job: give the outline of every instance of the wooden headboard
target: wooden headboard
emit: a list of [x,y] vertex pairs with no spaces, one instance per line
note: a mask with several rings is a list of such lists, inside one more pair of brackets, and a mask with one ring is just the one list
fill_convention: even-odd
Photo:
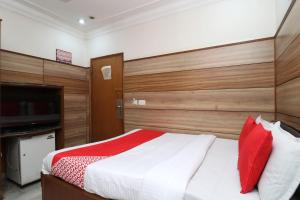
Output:
[[300,1],[295,1],[295,2],[291,10],[282,26],[277,35],[275,39],[276,65],[276,119],[282,121],[295,128],[300,130],[300,22]]
[[[159,129],[171,132],[194,134],[211,133],[224,138],[238,138],[243,123],[249,114],[255,117],[260,114],[268,120],[275,120],[274,55],[274,40],[270,38],[253,41],[190,51],[129,61],[125,61],[124,77],[125,123],[126,131],[136,128],[144,128]],[[133,105],[133,99],[146,100],[146,105]]]

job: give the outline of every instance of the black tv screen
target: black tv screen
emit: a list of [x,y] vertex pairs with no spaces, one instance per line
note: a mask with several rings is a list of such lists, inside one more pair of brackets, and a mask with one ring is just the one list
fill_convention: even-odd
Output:
[[60,122],[60,92],[59,88],[54,88],[34,86],[27,86],[5,85],[1,85],[1,89],[0,93],[1,97],[0,118],[1,116],[0,125],[1,129],[5,128],[14,127],[20,127],[51,124],[58,123]]

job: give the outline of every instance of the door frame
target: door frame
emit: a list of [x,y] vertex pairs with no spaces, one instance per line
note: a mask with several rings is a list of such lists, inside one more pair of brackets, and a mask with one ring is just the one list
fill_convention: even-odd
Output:
[[123,61],[122,64],[122,89],[123,109],[123,129],[125,130],[124,124],[125,126],[124,119],[125,118],[124,111],[124,52],[120,52],[120,53],[111,54],[103,56],[91,58],[90,61],[90,98],[90,118],[89,122],[90,126],[89,137],[88,135],[88,140],[89,144],[92,140],[93,124],[94,115],[93,117],[93,113],[95,112],[92,112],[93,100],[93,91],[94,87],[92,78],[93,76],[93,68],[92,64],[93,60],[104,58],[107,58],[121,55]]

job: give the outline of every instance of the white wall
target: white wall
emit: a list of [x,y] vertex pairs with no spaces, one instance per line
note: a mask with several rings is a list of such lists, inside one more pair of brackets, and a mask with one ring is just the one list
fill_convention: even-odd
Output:
[[89,57],[95,57],[120,52],[124,52],[125,60],[167,53],[200,48],[254,39],[274,36],[276,29],[275,4],[275,0],[225,0],[219,2],[200,7],[194,8],[180,13],[174,14],[146,23],[129,27],[125,29],[108,33],[88,40],[88,53]]
[[46,25],[16,13],[0,7],[0,18],[3,18],[2,25],[1,44],[1,48],[22,53],[55,60],[56,58],[56,49],[60,49],[72,52],[73,64],[84,66],[89,66],[89,61],[87,54],[87,47],[85,39],[78,37],[74,36],[71,34]]
[[0,16],[3,20],[2,31],[2,48],[27,54],[51,59],[55,59],[55,51],[57,48],[72,52],[73,58],[73,64],[85,66],[89,66],[89,59],[95,57],[120,52],[124,52],[125,60],[149,56],[200,48],[273,36],[292,0],[221,0],[214,3],[162,17],[152,21],[128,27],[125,29],[115,31],[86,40],[23,16],[0,7]]
[[292,1],[293,0],[276,0],[276,25],[278,28],[285,15]]

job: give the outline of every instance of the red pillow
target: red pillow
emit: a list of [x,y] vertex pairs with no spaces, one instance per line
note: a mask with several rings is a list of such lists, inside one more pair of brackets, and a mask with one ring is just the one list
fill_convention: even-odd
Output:
[[257,125],[254,119],[250,116],[249,115],[243,126],[242,130],[240,134],[239,141],[239,153],[241,149],[241,147],[242,147],[245,140],[248,135]]
[[[238,143],[239,147],[238,145],[239,150],[238,148],[239,155],[240,157],[240,153],[243,145],[246,139],[249,134],[257,125],[254,119],[250,116],[249,116],[245,122],[241,132],[240,135]],[[238,170],[240,167],[240,158],[238,158]]]
[[270,154],[272,150],[272,142],[273,138],[271,132],[265,130],[261,124],[259,124],[250,132],[243,144],[243,148],[241,149],[240,160],[240,168],[239,168],[241,188],[241,193],[251,192],[254,188],[259,180],[260,177],[269,158]]

